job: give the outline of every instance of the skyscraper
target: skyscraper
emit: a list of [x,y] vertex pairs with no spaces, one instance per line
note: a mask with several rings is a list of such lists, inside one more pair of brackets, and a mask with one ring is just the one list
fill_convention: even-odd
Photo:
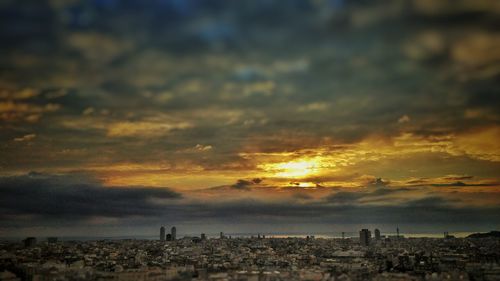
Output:
[[171,237],[172,241],[176,240],[176,228],[175,226],[171,228]]
[[163,225],[160,229],[160,241],[165,241],[165,228]]
[[363,229],[359,232],[360,236],[360,245],[363,246],[369,246],[371,238],[371,232],[367,229]]
[[27,237],[27,238],[23,240],[24,244],[24,245],[26,248],[33,247],[36,245],[37,241],[35,237]]
[[375,239],[377,240],[381,240],[381,236],[380,231],[379,229],[375,229],[374,231]]

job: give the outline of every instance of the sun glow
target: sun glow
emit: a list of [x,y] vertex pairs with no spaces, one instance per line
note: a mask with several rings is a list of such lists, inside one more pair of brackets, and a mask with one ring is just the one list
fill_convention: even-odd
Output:
[[299,187],[307,188],[316,187],[317,185],[315,183],[311,182],[301,182],[294,184]]
[[318,173],[320,168],[319,161],[312,159],[305,160],[299,160],[287,162],[282,162],[266,164],[259,165],[259,167],[272,174],[277,177],[290,178],[300,178],[310,176]]

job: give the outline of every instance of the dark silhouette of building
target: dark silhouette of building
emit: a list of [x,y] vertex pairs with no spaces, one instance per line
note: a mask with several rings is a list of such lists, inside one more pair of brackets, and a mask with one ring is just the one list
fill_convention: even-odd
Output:
[[381,234],[379,229],[375,229],[374,231],[375,239],[377,240],[381,240]]
[[450,235],[449,232],[444,232],[444,239],[452,239],[456,237],[454,235]]
[[359,232],[360,236],[360,245],[363,246],[369,246],[370,244],[371,236],[371,232],[367,229],[363,229]]
[[27,248],[32,247],[36,245],[37,241],[35,237],[27,237],[27,238],[23,240],[24,244],[25,247]]
[[220,239],[224,239],[225,237],[223,232],[220,232]]
[[201,240],[206,240],[207,238],[205,233],[201,233]]
[[172,241],[172,236],[169,232],[166,236],[166,241]]
[[175,226],[171,228],[171,237],[172,241],[176,240],[177,236],[176,238],[176,228]]
[[165,241],[165,228],[163,225],[160,229],[160,241]]

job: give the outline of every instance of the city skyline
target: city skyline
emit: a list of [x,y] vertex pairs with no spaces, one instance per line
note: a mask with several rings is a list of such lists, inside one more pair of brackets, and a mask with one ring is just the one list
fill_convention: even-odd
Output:
[[[106,235],[98,236],[87,233],[87,235],[72,236],[62,235],[58,236],[50,235],[37,235],[26,237],[19,236],[1,237],[7,241],[21,241],[30,238],[40,239],[41,241],[54,239],[64,241],[89,241],[103,239],[119,240],[136,239],[156,240],[163,241],[174,241],[178,239],[189,239],[197,237],[200,238],[255,238],[259,237],[278,238],[299,238],[314,237],[324,239],[357,239],[361,237],[361,233],[368,229],[367,239],[379,240],[385,238],[394,238],[398,237],[405,238],[438,238],[447,237],[466,238],[472,234],[496,232],[494,230],[477,232],[471,231],[446,231],[438,232],[437,230],[433,232],[410,232],[400,231],[399,227],[392,229],[383,229],[382,231],[376,226],[371,226],[374,228],[366,228],[365,224],[362,229],[344,229],[344,231],[306,232],[277,232],[267,231],[264,229],[256,230],[252,232],[226,232],[222,231],[212,232],[206,232],[205,229],[195,227],[187,231],[181,228],[181,232],[177,232],[177,226],[172,226],[169,233],[164,225],[159,228],[159,235],[153,233],[153,229],[145,233],[121,233],[117,235],[105,236]],[[175,227],[176,239],[172,239],[173,235],[172,230]],[[53,233],[57,235],[62,233]]]
[[[357,233],[361,229],[378,229],[383,233],[400,228],[402,234],[486,232],[500,229],[500,55],[499,8],[496,0],[433,1],[429,0],[376,1],[318,0],[252,0],[156,0],[150,1],[116,0],[26,1],[0,0],[0,219],[0,237],[82,237],[157,236],[160,225],[174,237],[188,233],[280,233],[284,234]],[[175,224],[179,233],[169,228]]]
[[[205,239],[197,237],[190,237],[169,241],[127,239],[121,240],[59,241],[55,238],[39,243],[33,238],[28,238],[22,243],[0,241],[3,253],[10,253],[0,260],[0,277],[11,281],[48,279],[69,280],[170,280],[244,280],[250,281],[281,280],[392,280],[407,281],[450,280],[497,280],[500,275],[498,264],[499,254],[499,231],[464,238],[457,238],[447,234],[439,239],[393,237],[371,240],[365,244],[363,235],[358,239],[326,239],[309,236],[302,238],[276,238],[260,236],[249,238],[227,238],[222,232],[220,238]],[[359,233],[369,232],[366,228]]]

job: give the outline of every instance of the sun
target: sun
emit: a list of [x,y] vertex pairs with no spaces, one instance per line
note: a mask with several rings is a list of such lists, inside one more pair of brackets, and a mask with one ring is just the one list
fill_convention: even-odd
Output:
[[313,159],[309,159],[305,160],[300,160],[285,162],[271,163],[267,164],[259,165],[263,169],[277,177],[288,178],[300,178],[310,176],[317,173],[319,170],[320,166],[317,160]]
[[277,169],[282,171],[276,174],[277,176],[284,177],[302,177],[310,175],[314,173],[317,169],[317,163],[314,161],[298,161],[294,162],[288,162],[275,165]]

